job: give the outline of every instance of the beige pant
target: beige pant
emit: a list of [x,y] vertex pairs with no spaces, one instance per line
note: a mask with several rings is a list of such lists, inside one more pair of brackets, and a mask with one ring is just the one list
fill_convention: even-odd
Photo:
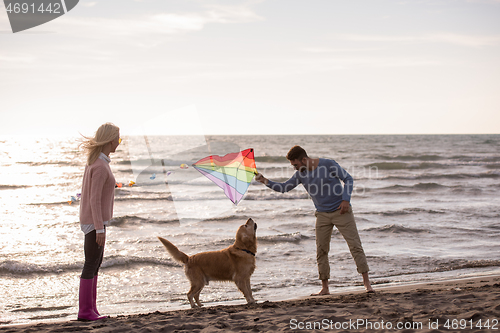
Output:
[[363,250],[354,218],[351,207],[348,213],[340,214],[340,209],[331,213],[315,212],[316,220],[316,233],[317,259],[319,275],[319,280],[325,280],[330,278],[330,269],[328,255],[330,248],[330,244],[333,226],[336,226],[339,231],[347,242],[350,251],[356,263],[358,273],[362,274],[369,271],[365,254]]

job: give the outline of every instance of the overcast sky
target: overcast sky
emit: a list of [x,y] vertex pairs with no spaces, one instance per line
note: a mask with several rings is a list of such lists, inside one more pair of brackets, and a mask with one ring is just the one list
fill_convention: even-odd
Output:
[[147,122],[156,124],[156,134],[192,134],[202,127],[205,134],[357,134],[500,133],[500,0],[413,0],[405,1],[307,0],[205,1],[183,0],[81,0],[75,8],[59,19],[13,35],[3,2],[0,6],[0,134],[69,135],[90,134],[103,122],[110,121],[121,127],[123,136]]

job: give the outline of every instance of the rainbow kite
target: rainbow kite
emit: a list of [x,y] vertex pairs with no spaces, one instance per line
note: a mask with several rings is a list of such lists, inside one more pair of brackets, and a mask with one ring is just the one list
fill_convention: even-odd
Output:
[[236,205],[240,202],[247,190],[253,177],[257,173],[254,156],[254,150],[252,148],[236,153],[232,153],[222,156],[214,155],[206,157],[193,164],[193,167],[224,190],[226,196]]

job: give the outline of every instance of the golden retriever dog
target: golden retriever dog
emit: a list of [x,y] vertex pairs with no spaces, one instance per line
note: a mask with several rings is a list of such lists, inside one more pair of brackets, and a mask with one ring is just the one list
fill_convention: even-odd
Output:
[[199,299],[200,291],[211,281],[233,281],[245,297],[248,303],[255,303],[252,293],[250,283],[250,278],[255,269],[255,254],[257,250],[257,246],[256,233],[257,225],[252,219],[248,219],[246,223],[238,228],[234,244],[222,250],[214,251],[204,252],[189,256],[182,252],[175,246],[164,238],[158,237],[172,257],[177,261],[184,264],[185,274],[191,284],[190,290],[187,294],[188,299],[192,308],[203,306]]

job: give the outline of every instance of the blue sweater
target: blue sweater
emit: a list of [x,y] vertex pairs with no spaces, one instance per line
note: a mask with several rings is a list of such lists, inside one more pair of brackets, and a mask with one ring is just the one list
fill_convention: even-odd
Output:
[[[350,199],[353,187],[353,179],[349,173],[333,160],[320,158],[317,168],[312,171],[306,171],[302,172],[296,171],[290,179],[283,183],[279,183],[269,180],[267,186],[275,191],[283,193],[292,190],[301,183],[311,197],[318,212],[330,212],[338,209],[340,204],[344,200],[350,202]],[[340,180],[345,184],[343,186]]]

